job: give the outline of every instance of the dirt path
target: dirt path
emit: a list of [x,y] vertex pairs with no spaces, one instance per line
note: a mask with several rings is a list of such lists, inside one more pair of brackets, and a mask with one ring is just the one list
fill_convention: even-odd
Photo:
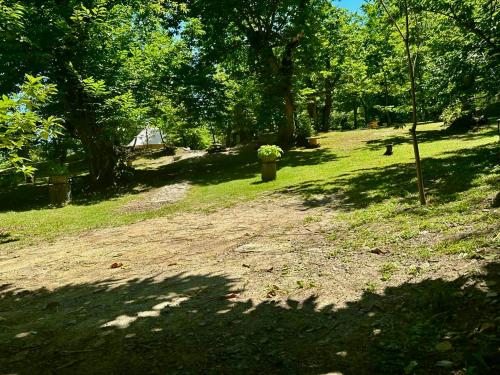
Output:
[[236,280],[241,293],[240,298],[252,298],[258,301],[268,298],[304,298],[312,294],[318,295],[323,302],[343,306],[345,302],[359,297],[369,284],[380,278],[379,270],[382,264],[392,260],[403,261],[401,272],[394,275],[384,286],[422,279],[405,273],[406,268],[418,266],[426,269],[425,278],[434,277],[455,278],[479,268],[478,262],[444,258],[440,262],[415,262],[390,255],[383,255],[364,252],[351,254],[349,259],[334,259],[330,256],[336,245],[325,238],[327,234],[344,228],[336,228],[330,212],[324,208],[306,209],[299,201],[281,196],[274,196],[210,213],[183,213],[115,228],[100,229],[61,239],[54,243],[25,248],[10,254],[0,254],[0,277],[3,284],[18,290],[33,290],[43,287],[50,290],[70,284],[96,283],[105,280],[126,280],[153,277],[163,278],[181,273],[206,275],[217,274],[228,276]]
[[[339,244],[327,238],[329,233],[347,230],[327,207],[308,209],[299,201],[281,196],[270,197],[210,213],[184,213],[116,228],[95,230],[59,240],[55,243],[23,248],[13,253],[0,253],[0,373],[35,374],[231,374],[235,373],[374,374],[401,373],[401,369],[416,361],[423,370],[415,374],[435,373],[437,362],[459,368],[465,355],[476,350],[477,343],[464,338],[470,333],[485,338],[494,328],[495,294],[486,287],[500,282],[478,278],[482,265],[480,261],[446,257],[433,261],[413,260],[395,253],[381,254],[359,250],[345,256],[332,256]],[[400,265],[389,280],[380,282],[381,265],[396,261]],[[435,345],[444,339],[446,348],[455,345],[460,349],[449,353],[436,352]],[[422,269],[422,275],[411,275],[410,267]],[[455,337],[445,332],[464,332]],[[497,353],[486,351],[486,359]],[[448,315],[460,310],[460,316]]]

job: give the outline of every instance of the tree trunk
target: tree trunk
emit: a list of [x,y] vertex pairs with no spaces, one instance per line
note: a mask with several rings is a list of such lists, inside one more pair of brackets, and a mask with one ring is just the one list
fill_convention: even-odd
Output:
[[293,77],[294,71],[293,56],[293,52],[300,42],[304,34],[300,33],[289,42],[285,48],[281,61],[281,65],[279,71],[281,77],[284,102],[284,118],[285,122],[280,126],[279,133],[279,138],[280,144],[287,148],[293,146],[295,139],[295,107],[293,89]]
[[266,63],[264,73],[270,74],[274,79],[272,90],[281,98],[283,107],[283,121],[279,122],[278,133],[278,140],[281,146],[288,148],[294,145],[295,137],[295,108],[293,88],[293,78],[294,72],[293,53],[303,37],[303,33],[300,33],[291,39],[286,46],[280,61],[276,56],[272,48],[268,47],[263,49],[259,46],[254,47],[260,51],[261,56]]
[[112,140],[105,136],[99,126],[95,121],[95,116],[85,101],[84,94],[78,89],[72,93],[72,97],[68,99],[71,110],[68,120],[69,127],[81,141],[86,151],[92,188],[97,190],[106,188],[115,184],[116,167],[118,160],[118,156]]
[[390,126],[392,125],[392,121],[390,113],[388,108],[389,106],[389,96],[388,83],[387,74],[385,70],[383,70],[384,76],[384,93],[385,99],[386,113],[385,111],[387,125]]
[[285,121],[279,129],[279,140],[282,145],[287,148],[292,146],[294,142],[295,128],[295,107],[293,94],[291,90],[287,90],[285,97]]
[[368,107],[363,99],[361,99],[361,103],[363,110],[364,121],[363,126],[367,126],[370,121],[372,120],[371,116],[371,112],[369,112]]
[[328,131],[330,128],[331,114],[333,106],[333,84],[331,78],[327,77],[325,83],[325,102],[324,106],[322,110],[321,125],[321,131]]
[[111,186],[115,183],[116,167],[118,160],[118,156],[111,142],[102,140],[101,141],[88,145],[87,148],[89,156],[90,170],[90,174],[93,186],[97,188],[105,188]]
[[[333,91],[334,83],[332,77],[328,75],[325,78],[325,102],[322,110],[321,125],[321,131],[329,131],[330,127],[331,114],[333,106]],[[331,70],[331,61],[327,57],[325,67],[327,71]]]
[[407,57],[409,73],[411,84],[412,110],[412,120],[413,124],[411,129],[411,133],[414,150],[417,176],[417,182],[419,193],[419,197],[421,205],[426,205],[425,189],[424,188],[422,171],[418,140],[416,132],[418,123],[417,120],[417,103],[416,94],[415,71],[410,47],[409,36],[409,13],[407,0],[405,0],[405,15],[406,37],[404,40]]
[[404,0],[405,34],[403,32],[387,7],[384,1],[380,0],[384,9],[404,41],[406,55],[407,59],[409,75],[411,86],[412,114],[412,127],[410,131],[414,150],[419,197],[421,205],[426,205],[425,189],[424,189],[422,168],[419,150],[418,139],[416,132],[418,123],[417,118],[417,102],[416,93],[415,70],[412,55],[410,48],[410,41],[409,39],[410,33],[409,14],[408,1]]
[[354,122],[354,128],[358,128],[358,110],[357,101],[356,103],[353,110]]
[[315,129],[318,130],[320,125],[318,119],[318,107],[314,100],[309,100],[307,104],[307,109],[308,115]]
[[73,115],[69,120],[71,124],[86,150],[92,187],[95,189],[102,189],[111,186],[115,183],[116,168],[119,158],[115,147],[112,141],[104,136],[98,127],[90,121],[86,114],[81,117],[76,119]]

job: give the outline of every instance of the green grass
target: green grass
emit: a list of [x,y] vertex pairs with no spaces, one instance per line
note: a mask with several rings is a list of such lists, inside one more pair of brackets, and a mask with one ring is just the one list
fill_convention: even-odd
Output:
[[[180,181],[189,181],[193,186],[185,199],[180,202],[154,211],[138,213],[121,213],[120,208],[125,204],[141,197],[131,191],[108,199],[83,200],[62,208],[47,208],[42,204],[30,205],[28,197],[31,193],[20,194],[17,190],[0,195],[0,199],[19,203],[19,208],[8,212],[0,212],[0,242],[12,246],[54,239],[62,235],[100,227],[115,226],[155,217],[168,215],[180,211],[198,210],[210,211],[273,192],[300,197],[307,207],[333,203],[338,209],[338,219],[348,224],[356,235],[334,238],[348,246],[385,246],[403,240],[409,243],[415,242],[414,251],[423,253],[422,233],[446,233],[451,236],[467,227],[470,234],[457,242],[452,239],[434,244],[426,252],[465,253],[470,256],[492,239],[491,230],[499,216],[492,210],[483,211],[488,205],[487,201],[498,188],[497,136],[493,128],[465,135],[449,135],[437,124],[419,126],[426,188],[430,205],[426,207],[418,207],[416,184],[414,180],[413,150],[406,130],[385,129],[327,133],[321,136],[322,149],[289,151],[279,163],[278,180],[267,183],[260,183],[259,166],[254,149],[247,149],[236,155],[213,155],[197,160],[185,160],[169,165],[142,169],[137,175],[137,185],[150,188]],[[394,143],[395,156],[383,157],[384,143]],[[39,187],[35,194],[43,195],[46,191]],[[304,223],[313,222],[317,219],[312,216]]]

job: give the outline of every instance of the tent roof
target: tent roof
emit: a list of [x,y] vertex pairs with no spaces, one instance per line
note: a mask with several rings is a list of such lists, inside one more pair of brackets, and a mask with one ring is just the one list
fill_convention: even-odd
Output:
[[163,140],[161,131],[157,128],[144,128],[126,147],[134,147],[150,145],[160,145],[164,143]]

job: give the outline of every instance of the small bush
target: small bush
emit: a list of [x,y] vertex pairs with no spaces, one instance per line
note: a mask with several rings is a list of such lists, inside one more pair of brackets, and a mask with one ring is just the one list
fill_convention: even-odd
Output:
[[310,118],[307,115],[299,116],[299,117],[296,123],[296,141],[297,145],[302,146],[307,146],[308,142],[307,138],[311,137],[315,132],[315,131]]
[[463,109],[462,105],[460,103],[456,103],[451,105],[444,110],[441,116],[441,120],[443,121],[445,126],[451,130],[462,131],[466,131],[471,129],[475,124],[472,113]]

